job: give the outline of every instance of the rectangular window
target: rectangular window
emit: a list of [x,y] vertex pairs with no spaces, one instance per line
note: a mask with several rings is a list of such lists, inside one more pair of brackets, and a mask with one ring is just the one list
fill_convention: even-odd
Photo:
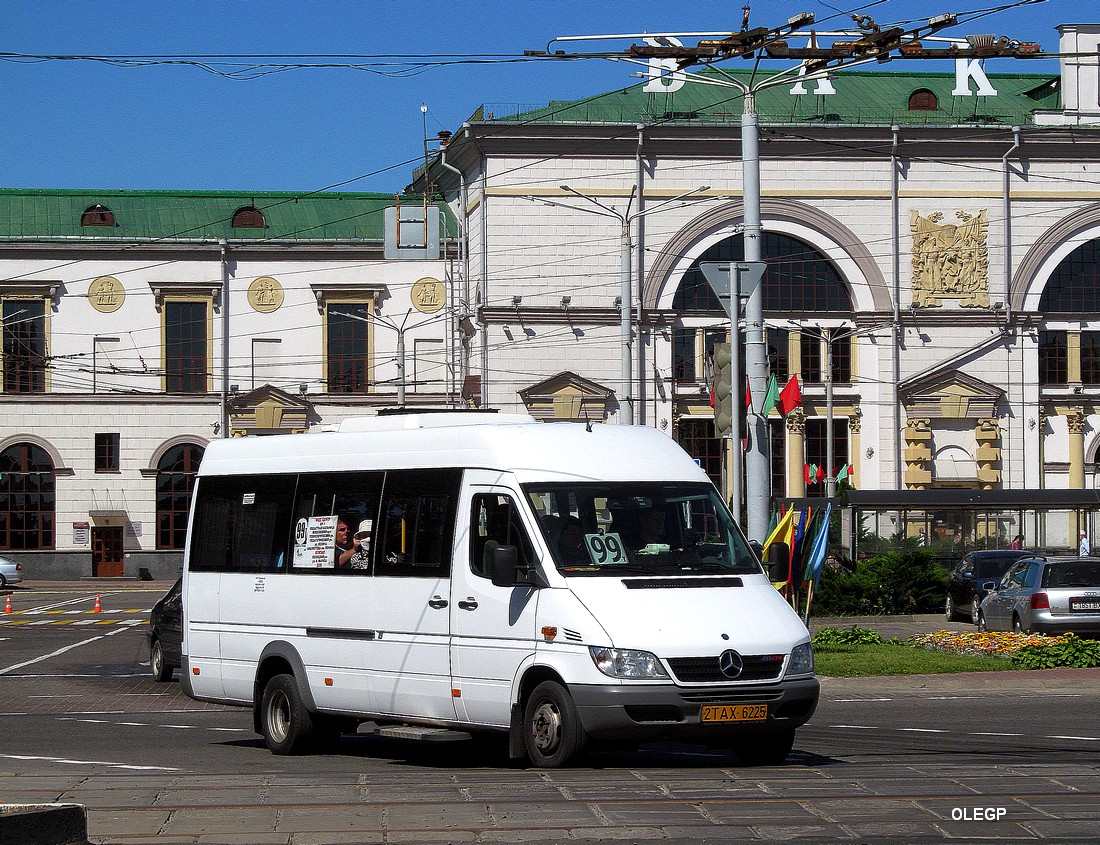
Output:
[[381,496],[384,477],[383,472],[343,472],[301,475],[293,515],[295,531],[292,567],[295,572],[333,572],[368,576],[375,564]]
[[768,327],[766,335],[769,372],[775,376],[781,386],[789,380],[789,366],[788,343],[789,334],[787,330]]
[[822,332],[818,329],[811,328],[802,330],[800,348],[800,373],[803,383],[822,383],[822,347],[823,343]]
[[1081,379],[1084,384],[1093,385],[1100,384],[1100,332],[1089,332],[1081,332]]
[[723,446],[721,438],[715,437],[713,420],[707,419],[688,419],[682,418],[678,424],[676,441],[691,457],[695,459],[717,487],[721,487]]
[[1063,331],[1040,331],[1038,341],[1039,384],[1043,386],[1059,386],[1067,384],[1068,372],[1067,333]]
[[203,393],[207,391],[208,371],[208,304],[204,301],[181,301],[166,301],[164,306],[166,391],[172,393]]
[[327,373],[327,391],[335,393],[366,393],[369,386],[369,330],[370,308],[368,303],[358,302],[333,302],[326,305],[327,347],[326,351]]
[[674,377],[676,384],[689,384],[696,382],[696,329],[675,329],[673,335]]
[[288,540],[291,528],[290,515],[295,477],[291,475],[267,476],[206,477],[199,481],[193,536],[188,567],[193,570],[252,573],[257,572],[286,572]]
[[447,577],[450,572],[457,503],[462,474],[460,469],[387,471],[382,501],[380,543],[376,568],[376,575],[407,577]]
[[517,547],[517,563],[522,566],[532,566],[536,561],[533,546],[524,528],[515,503],[511,497],[501,494],[482,494],[474,497],[472,506],[470,570],[481,577],[490,578],[492,574],[493,548],[510,545]]
[[3,389],[5,393],[39,393],[45,391],[46,373],[45,301],[34,299],[4,299],[2,310],[3,334]]
[[116,473],[120,471],[120,435],[116,433],[96,433],[95,438],[95,473]]
[[[848,418],[833,418],[833,467],[827,467],[827,421],[822,418],[806,419],[805,434],[806,463],[821,467],[827,476],[832,473],[833,477],[841,467],[850,462],[848,442]],[[811,485],[821,483],[819,488],[810,488],[807,495],[825,492],[824,483],[811,479]]]
[[787,495],[786,460],[786,422],[781,419],[768,419],[768,426],[771,448],[771,487],[773,496],[782,497]]
[[850,383],[852,379],[852,337],[849,330],[841,328],[833,331],[830,336],[831,370],[831,375],[833,383]]

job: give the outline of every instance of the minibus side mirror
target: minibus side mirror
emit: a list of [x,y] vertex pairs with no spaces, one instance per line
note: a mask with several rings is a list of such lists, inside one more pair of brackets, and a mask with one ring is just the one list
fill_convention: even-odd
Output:
[[768,548],[768,579],[774,583],[786,581],[790,566],[790,552],[789,547],[786,543],[774,542]]
[[533,566],[523,565],[518,562],[518,552],[516,547],[512,545],[503,545],[493,548],[491,566],[491,581],[495,586],[504,587],[514,587],[522,584],[542,588],[549,586],[548,582],[537,567]]
[[499,545],[492,550],[491,571],[491,581],[494,586],[503,587],[512,587],[520,583],[518,568],[518,552],[516,547],[512,545]]
[[758,561],[762,562],[763,558],[763,545],[757,540],[753,539],[748,541],[748,545]]

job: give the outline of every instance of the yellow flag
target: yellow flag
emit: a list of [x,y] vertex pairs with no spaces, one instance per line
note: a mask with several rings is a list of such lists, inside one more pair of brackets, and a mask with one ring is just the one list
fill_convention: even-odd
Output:
[[786,513],[778,523],[765,542],[761,553],[763,560],[767,561],[767,554],[769,546],[774,542],[784,542],[790,545],[790,541],[793,530],[793,517],[795,510],[792,506]]

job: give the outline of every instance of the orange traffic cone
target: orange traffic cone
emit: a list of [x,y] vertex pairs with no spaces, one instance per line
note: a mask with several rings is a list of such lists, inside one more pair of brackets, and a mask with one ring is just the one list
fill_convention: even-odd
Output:
[[100,595],[98,594],[96,595],[95,604],[93,609],[93,613],[98,613],[102,612],[101,604],[100,599]]
[[11,596],[9,593],[6,598],[5,614],[12,614],[13,612],[11,600]]

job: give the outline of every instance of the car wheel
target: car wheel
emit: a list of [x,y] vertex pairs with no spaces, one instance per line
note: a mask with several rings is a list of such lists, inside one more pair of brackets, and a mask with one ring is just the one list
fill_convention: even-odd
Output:
[[793,747],[795,731],[789,730],[776,734],[769,734],[739,741],[734,745],[734,749],[741,763],[746,766],[773,766],[783,764]]
[[574,704],[566,689],[558,682],[546,681],[539,684],[529,697],[525,708],[524,729],[525,748],[532,763],[539,768],[557,768],[563,766],[583,749],[587,740]]
[[171,666],[167,663],[161,643],[158,639],[154,639],[151,644],[150,649],[150,669],[153,679],[158,682],[163,682],[171,680],[173,671]]
[[5,576],[1,573],[0,574],[0,589],[2,589],[7,586],[5,585],[7,584]]
[[314,727],[312,718],[305,706],[293,675],[281,674],[273,677],[268,681],[262,697],[260,717],[261,729],[266,744],[273,753],[281,755],[294,755],[306,752],[313,744]]
[[972,601],[970,611],[970,620],[974,625],[978,625],[978,621],[980,616],[980,602],[976,596]]
[[945,609],[945,615],[946,621],[951,622],[956,621],[957,611],[952,597],[949,593],[946,598]]
[[977,627],[980,632],[986,632],[990,630],[987,625],[986,619],[983,613],[979,611],[977,619]]
[[1019,616],[1014,614],[1012,622],[1012,631],[1015,633],[1025,633],[1025,630],[1022,624],[1022,622]]

